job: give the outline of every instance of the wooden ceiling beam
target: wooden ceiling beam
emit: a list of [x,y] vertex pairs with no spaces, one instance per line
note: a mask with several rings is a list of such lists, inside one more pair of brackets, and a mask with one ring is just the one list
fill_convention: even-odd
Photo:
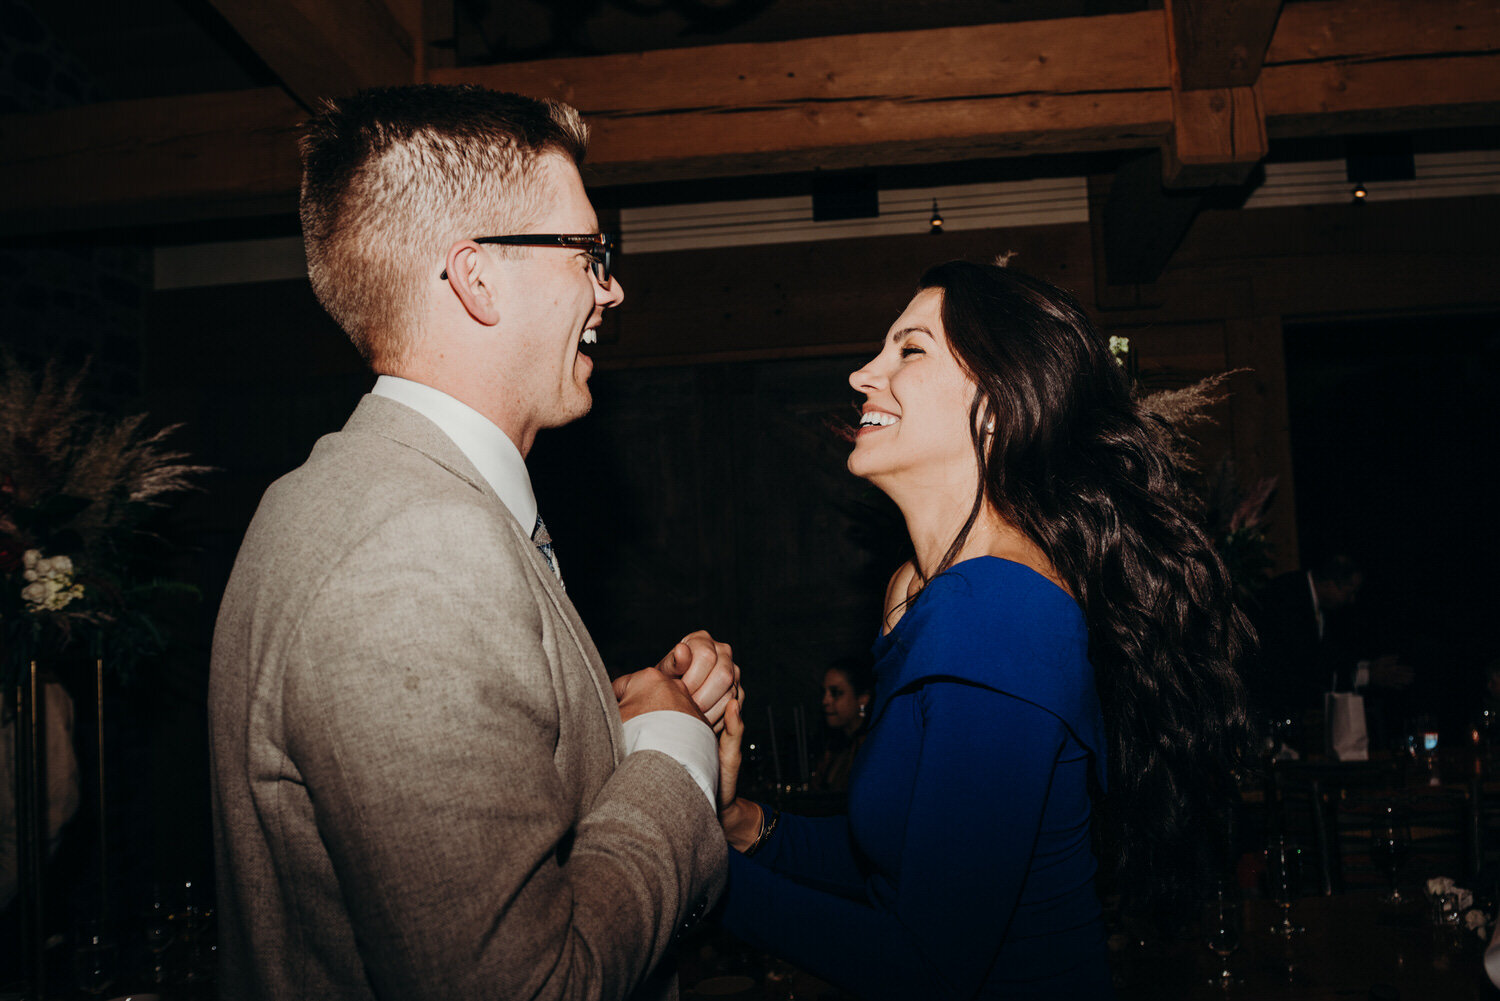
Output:
[[296,211],[301,168],[296,145],[296,128],[307,113],[281,87],[79,106],[41,114],[0,116],[0,230],[0,234],[42,233],[211,219],[242,218]]
[[368,86],[411,83],[422,78],[422,0],[209,0],[275,74],[286,89],[304,108],[315,108],[320,98],[343,96]]
[[1167,26],[1172,39],[1175,84],[1185,90],[1217,89],[1253,86],[1259,75],[1263,60],[1281,12],[1282,0],[1166,0]]
[[1161,182],[1168,188],[1239,186],[1269,151],[1266,120],[1258,86],[1238,86],[1202,90],[1183,90],[1174,88],[1172,96],[1173,124],[1171,139],[1163,148]]
[[931,162],[957,158],[1136,147],[1160,141],[1168,128],[1170,84],[1159,11],[1134,14],[703,47],[433,71],[432,82],[466,82],[564,100],[580,109],[593,128],[590,158],[594,183],[609,184],[703,176],[850,167],[875,163]]
[[[1101,191],[1101,178],[1090,178],[1090,218],[1102,266],[1095,275],[1101,304],[1107,308],[1119,305],[1119,295],[1103,286],[1146,286],[1156,281],[1189,231],[1206,198],[1202,190],[1172,191],[1162,186],[1162,151],[1151,151],[1122,164]],[[1130,306],[1139,306],[1149,291],[1137,288],[1127,294]]]
[[1264,111],[1256,83],[1281,7],[1281,0],[1166,0],[1166,22],[1172,77],[1173,128],[1170,140],[1163,147],[1163,183],[1170,188],[1239,186],[1269,151]]
[[[594,126],[588,179],[602,184],[996,156],[1160,147],[1175,122],[1163,11],[1148,12],[1006,25],[723,46],[461,69],[429,68],[429,79],[476,83],[571,100]],[[295,202],[298,181],[294,134],[300,106],[275,89],[97,105],[36,116],[0,116],[0,235],[284,210]],[[1500,0],[1326,0],[1289,5],[1282,14],[1256,87],[1271,138],[1492,123],[1500,112]]]
[[1401,0],[1329,0],[1289,5],[1283,13],[1265,59],[1259,83],[1271,137],[1301,137],[1494,125],[1500,102],[1500,0],[1425,0],[1420,5]]

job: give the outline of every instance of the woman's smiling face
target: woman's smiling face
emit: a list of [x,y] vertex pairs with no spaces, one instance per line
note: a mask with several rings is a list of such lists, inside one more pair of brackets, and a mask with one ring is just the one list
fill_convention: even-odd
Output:
[[891,327],[877,356],[850,376],[850,385],[865,396],[860,427],[847,465],[850,471],[886,489],[888,484],[962,488],[971,497],[977,473],[969,414],[977,389],[949,347],[941,317],[942,293],[934,289],[920,292]]

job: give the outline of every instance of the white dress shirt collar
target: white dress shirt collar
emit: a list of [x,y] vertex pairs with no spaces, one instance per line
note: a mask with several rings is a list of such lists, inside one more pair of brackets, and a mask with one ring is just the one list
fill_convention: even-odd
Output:
[[423,384],[395,376],[380,375],[371,392],[408,406],[429,419],[445,433],[473,464],[529,536],[537,519],[537,504],[523,457],[510,437],[483,415],[444,392]]

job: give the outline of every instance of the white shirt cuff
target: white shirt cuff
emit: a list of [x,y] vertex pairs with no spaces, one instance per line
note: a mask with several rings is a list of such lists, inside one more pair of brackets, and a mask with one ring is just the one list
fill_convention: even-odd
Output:
[[640,714],[623,723],[626,754],[644,750],[655,750],[666,754],[682,764],[707,797],[711,809],[717,811],[718,743],[713,731],[700,720],[686,713],[673,710],[659,710]]

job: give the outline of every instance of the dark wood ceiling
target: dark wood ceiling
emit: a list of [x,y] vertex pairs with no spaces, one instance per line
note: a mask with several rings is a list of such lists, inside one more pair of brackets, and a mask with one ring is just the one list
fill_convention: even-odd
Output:
[[[612,186],[839,169],[1102,155],[1109,259],[1143,261],[1149,275],[1212,192],[1242,189],[1276,143],[1367,134],[1423,133],[1461,136],[1500,122],[1500,0],[945,0],[130,0],[24,0],[87,70],[93,86],[75,107],[21,109],[0,119],[0,233],[16,236],[114,226],[231,219],[290,213],[297,185],[295,125],[320,98],[375,84],[415,81],[470,82],[568,100],[583,110],[595,129],[590,182]],[[1141,218],[1166,231],[1147,239],[1137,234]]]
[[[800,38],[1079,17],[1160,8],[1160,0],[539,0],[456,0],[442,9],[431,41],[454,55],[454,63],[464,66],[734,43],[764,43]],[[277,84],[276,75],[208,0],[21,0],[87,68],[99,95],[106,99],[129,100],[251,88]]]

